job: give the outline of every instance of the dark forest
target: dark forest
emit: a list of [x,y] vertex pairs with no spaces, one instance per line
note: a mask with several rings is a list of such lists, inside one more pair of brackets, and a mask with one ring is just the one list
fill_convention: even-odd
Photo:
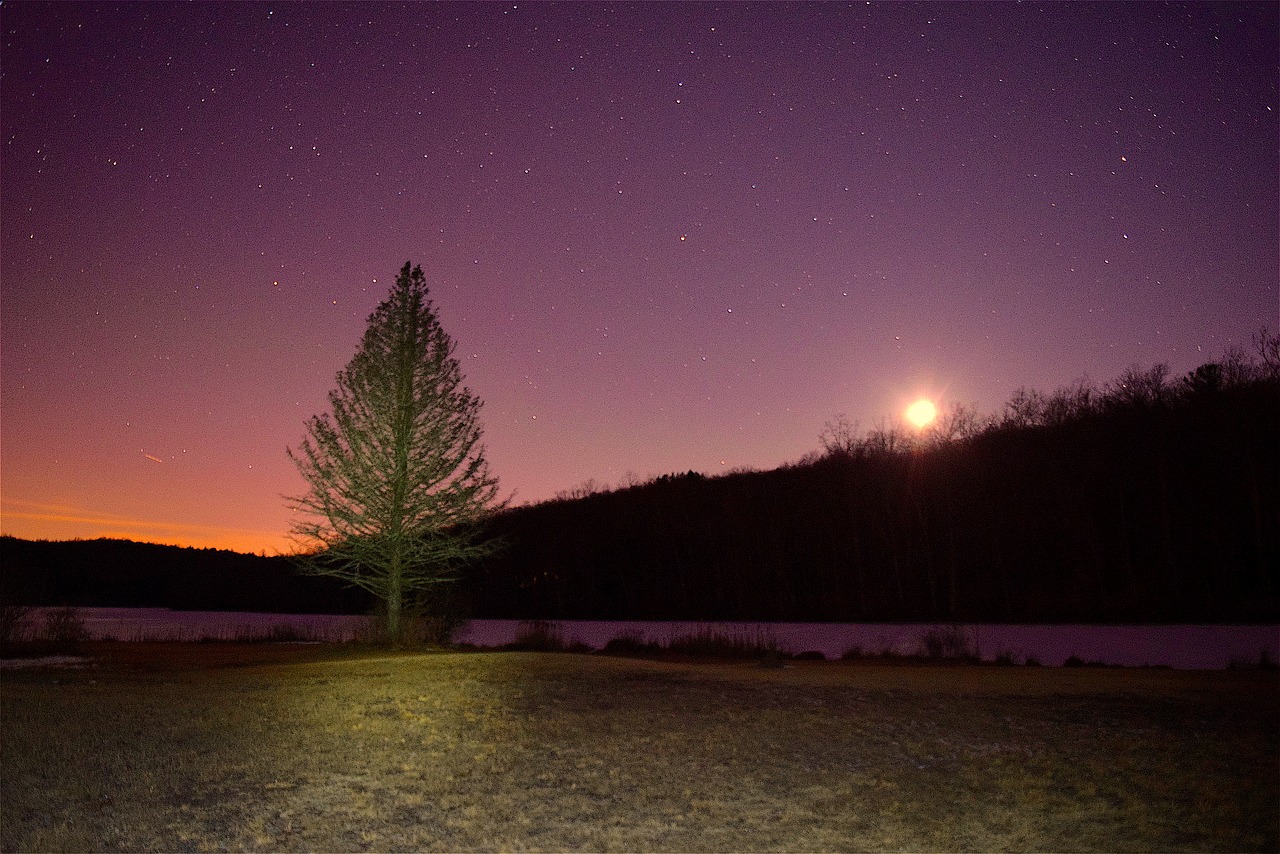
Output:
[[1274,622],[1280,614],[1280,382],[1275,374],[1238,362],[1205,366],[1173,382],[1163,367],[1131,372],[1100,391],[1083,384],[1048,395],[1022,391],[999,418],[982,422],[965,411],[951,413],[931,441],[915,442],[895,431],[877,430],[858,438],[842,423],[824,433],[826,452],[793,467],[707,478],[695,473],[661,477],[643,486],[512,510],[493,522],[513,546],[478,568],[467,588],[488,617],[879,622],[883,621],[1088,622]]

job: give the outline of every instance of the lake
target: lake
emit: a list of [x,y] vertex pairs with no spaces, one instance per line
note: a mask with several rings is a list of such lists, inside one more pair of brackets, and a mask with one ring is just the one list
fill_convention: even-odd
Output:
[[[1280,661],[1280,626],[1232,626],[1210,625],[1114,626],[1072,625],[971,625],[962,627],[971,643],[987,661],[1006,654],[1021,662],[1028,656],[1054,667],[1074,656],[1084,661],[1127,666],[1165,666],[1183,669],[1222,669],[1235,660],[1256,663],[1264,649],[1272,661]],[[948,625],[810,623],[557,621],[564,639],[600,649],[612,638],[626,635],[661,643],[677,637],[709,631],[734,637],[771,639],[787,652],[817,651],[834,660],[856,645],[867,656],[885,652],[906,655],[918,653],[924,633],[949,629]],[[79,612],[91,639],[148,640],[254,639],[286,627],[312,639],[340,642],[368,638],[371,632],[370,618],[361,616],[268,614],[243,612],[174,611],[155,608],[80,608]],[[498,647],[516,639],[521,620],[472,620],[455,637],[455,641],[485,647]],[[28,628],[40,625],[42,609],[36,609]]]

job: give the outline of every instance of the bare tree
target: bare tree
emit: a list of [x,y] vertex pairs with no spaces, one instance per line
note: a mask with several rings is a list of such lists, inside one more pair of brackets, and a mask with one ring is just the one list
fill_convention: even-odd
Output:
[[1274,379],[1280,379],[1280,334],[1272,334],[1265,325],[1252,337],[1252,343],[1261,360],[1261,369],[1264,376]]
[[608,493],[612,491],[608,485],[597,481],[593,477],[567,490],[562,490],[555,493],[554,499],[558,501],[570,501],[584,499],[595,495]]
[[1001,426],[1007,428],[1037,426],[1041,424],[1043,420],[1045,405],[1044,395],[1036,390],[1019,387],[1006,404],[1004,413],[1000,422]]
[[958,403],[954,403],[941,406],[934,421],[927,429],[927,446],[932,447],[941,447],[960,441],[972,440],[990,426],[991,420],[980,416],[975,406]]
[[876,426],[859,441],[857,453],[862,456],[871,457],[888,457],[909,450],[917,445],[916,438],[903,430],[901,426],[887,424],[884,419],[880,419]]
[[477,541],[476,525],[495,508],[497,484],[485,461],[478,415],[482,402],[465,387],[452,342],[435,315],[421,268],[404,264],[388,296],[373,311],[358,352],[336,378],[337,388],[328,395],[332,413],[313,417],[307,424],[308,437],[290,456],[310,485],[309,493],[290,501],[306,517],[294,525],[294,534],[315,550],[301,560],[305,572],[336,577],[369,591],[384,602],[387,639],[398,642],[403,635],[402,613],[408,598],[454,578],[463,565],[492,551],[494,543]]
[[1071,385],[1059,388],[1048,397],[1043,399],[1043,405],[1040,415],[1042,425],[1059,425],[1083,418],[1095,411],[1099,400],[1098,393],[1088,378],[1080,378]]
[[1129,407],[1149,407],[1162,405],[1171,391],[1168,378],[1170,372],[1168,364],[1161,363],[1144,370],[1133,364],[1123,372],[1117,381],[1112,382],[1107,391],[1107,396],[1113,404]]
[[844,413],[839,413],[826,423],[819,435],[819,440],[828,456],[854,456],[857,450],[861,440],[856,422],[851,422]]

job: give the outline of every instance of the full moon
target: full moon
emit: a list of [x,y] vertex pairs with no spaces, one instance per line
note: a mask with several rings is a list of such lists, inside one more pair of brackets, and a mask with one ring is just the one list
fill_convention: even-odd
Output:
[[937,412],[935,405],[929,399],[921,399],[914,402],[905,410],[905,418],[917,427],[922,429],[935,419]]

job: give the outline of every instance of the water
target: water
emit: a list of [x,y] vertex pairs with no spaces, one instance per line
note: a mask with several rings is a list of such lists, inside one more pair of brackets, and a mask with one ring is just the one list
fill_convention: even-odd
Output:
[[[1165,666],[1183,669],[1216,669],[1226,667],[1233,660],[1256,662],[1264,648],[1273,662],[1280,647],[1280,626],[1199,626],[977,625],[963,627],[967,639],[986,661],[1008,653],[1021,663],[1030,655],[1046,665],[1061,665],[1072,655],[1084,661],[1127,666]],[[611,638],[628,633],[656,643],[709,630],[733,637],[774,639],[787,652],[821,651],[827,658],[838,658],[854,645],[870,656],[886,651],[903,656],[919,653],[924,633],[952,629],[947,625],[893,624],[638,622],[566,621],[559,623],[565,640],[600,648]],[[493,647],[514,640],[520,621],[477,620],[456,635],[455,641]]]
[[[1280,626],[1205,626],[977,625],[963,627],[967,639],[987,661],[1006,654],[1021,662],[1030,656],[1049,666],[1059,666],[1072,655],[1084,661],[1127,666],[1165,666],[1183,669],[1220,669],[1235,661],[1256,662],[1264,649],[1272,661],[1280,660]],[[709,631],[733,637],[773,640],[787,652],[817,651],[834,660],[856,645],[868,656],[887,651],[901,655],[919,653],[924,633],[950,629],[946,625],[806,623],[559,621],[564,639],[601,649],[610,638],[626,635],[661,643],[677,637]],[[266,614],[242,612],[171,611],[166,609],[78,608],[91,639],[148,640],[254,639],[288,628],[309,639],[343,642],[371,637],[371,619],[363,616]],[[521,622],[513,620],[472,620],[455,637],[456,642],[491,647],[515,641]],[[35,613],[31,625],[39,626],[41,614]]]
[[[161,608],[76,608],[90,640],[150,641],[249,640],[266,637],[279,630],[292,630],[304,638],[323,641],[342,642],[366,639],[372,636],[373,622],[367,616],[278,614],[247,612],[177,611]],[[40,630],[44,613],[54,609],[38,608],[24,621],[27,633]]]

